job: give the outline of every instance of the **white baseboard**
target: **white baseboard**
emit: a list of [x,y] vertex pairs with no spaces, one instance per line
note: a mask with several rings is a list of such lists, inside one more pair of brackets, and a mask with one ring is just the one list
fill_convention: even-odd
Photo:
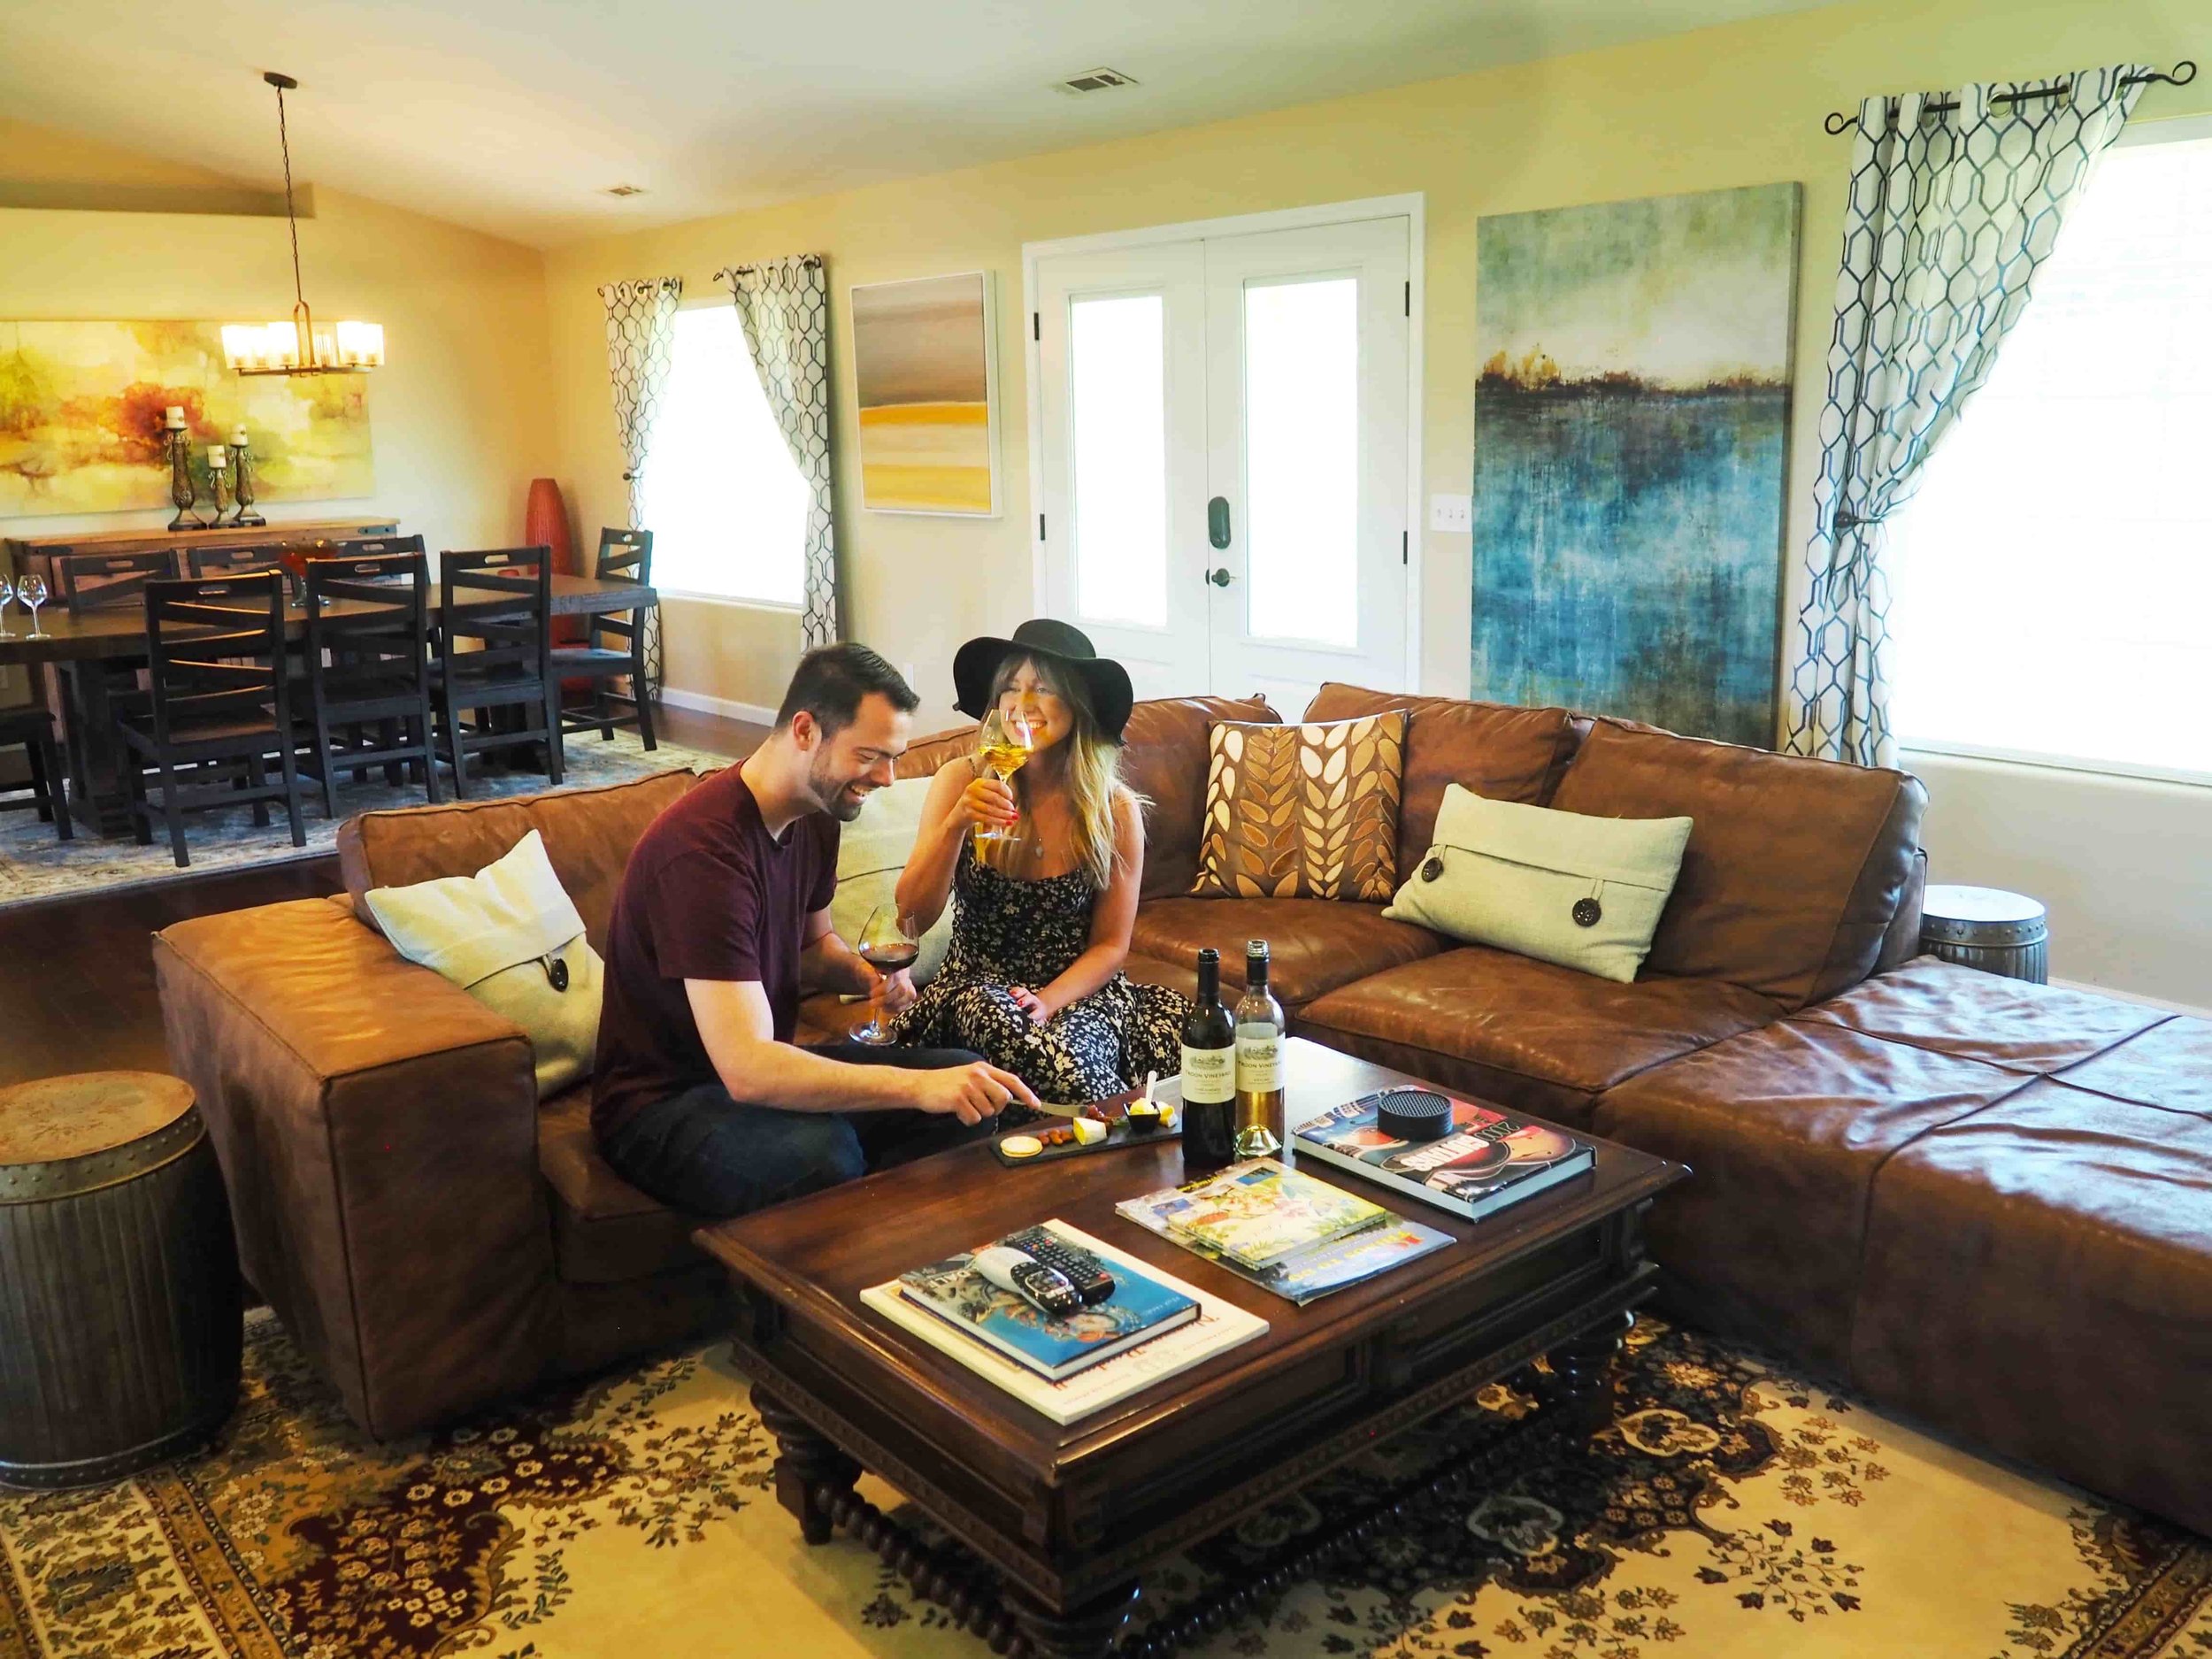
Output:
[[716,697],[664,685],[660,699],[669,705],[763,726],[772,726],[778,710],[772,707]]
[[2078,990],[2162,1010],[2177,1014],[2212,1021],[2212,1010],[2121,988],[2090,982],[2053,978],[2049,982],[2052,986]]

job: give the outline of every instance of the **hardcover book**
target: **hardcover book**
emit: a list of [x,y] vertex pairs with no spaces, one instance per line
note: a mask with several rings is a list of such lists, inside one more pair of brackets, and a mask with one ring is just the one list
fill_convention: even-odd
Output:
[[1434,1228],[1381,1210],[1382,1220],[1333,1240],[1324,1240],[1284,1256],[1263,1269],[1250,1269],[1172,1229],[1159,1212],[1164,1207],[1179,1207],[1183,1194],[1171,1188],[1118,1204],[1117,1213],[1203,1257],[1253,1284],[1302,1306],[1317,1297],[1376,1276],[1450,1245],[1451,1236]]
[[861,1302],[893,1325],[1062,1425],[1081,1419],[1266,1333],[1269,1323],[1221,1298],[1148,1267],[1063,1221],[1046,1224],[1066,1242],[1094,1253],[1118,1279],[1126,1271],[1141,1271],[1165,1288],[1191,1297],[1199,1306],[1196,1318],[1056,1381],[1047,1379],[973,1338],[910,1298],[896,1280],[863,1289]]
[[973,1253],[963,1253],[902,1275],[898,1284],[903,1295],[972,1339],[986,1344],[1045,1378],[1057,1381],[1197,1318],[1199,1309],[1194,1298],[1126,1263],[1109,1267],[1117,1283],[1110,1298],[1061,1317],[1052,1317],[1016,1294],[988,1283],[971,1266]]
[[1248,1269],[1263,1270],[1294,1254],[1345,1236],[1388,1217],[1388,1210],[1327,1183],[1299,1173],[1271,1159],[1256,1159],[1236,1164],[1210,1178],[1147,1199],[1151,1215],[1179,1238]]
[[1594,1168],[1594,1148],[1560,1128],[1449,1095],[1451,1126],[1440,1139],[1424,1142],[1400,1138],[1379,1126],[1379,1107],[1393,1090],[1354,1099],[1298,1126],[1293,1140],[1299,1154],[1331,1163],[1471,1219],[1479,1219]]

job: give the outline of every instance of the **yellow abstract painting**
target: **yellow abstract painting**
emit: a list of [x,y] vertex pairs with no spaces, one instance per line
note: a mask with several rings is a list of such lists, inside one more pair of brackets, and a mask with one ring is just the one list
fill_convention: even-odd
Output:
[[970,273],[855,287],[850,290],[864,503],[874,511],[989,516],[998,512],[993,397],[993,321],[988,273]]
[[163,422],[166,407],[182,407],[204,494],[205,446],[230,443],[236,426],[248,429],[257,503],[367,497],[375,487],[365,375],[240,377],[226,367],[218,323],[193,321],[0,321],[0,517],[96,513],[169,506],[170,474]]

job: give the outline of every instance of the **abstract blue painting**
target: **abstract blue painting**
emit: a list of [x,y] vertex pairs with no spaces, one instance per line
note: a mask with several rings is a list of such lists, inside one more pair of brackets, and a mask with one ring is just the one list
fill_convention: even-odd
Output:
[[1568,707],[1641,720],[1685,733],[1772,746],[1799,186],[1788,183],[1483,218],[1479,222],[1473,533],[1471,695],[1493,702]]

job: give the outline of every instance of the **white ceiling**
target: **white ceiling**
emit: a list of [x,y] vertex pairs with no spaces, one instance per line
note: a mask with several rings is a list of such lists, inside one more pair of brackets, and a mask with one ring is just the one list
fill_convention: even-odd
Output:
[[[540,245],[1171,127],[1824,4],[1824,0],[0,0],[0,105],[10,116],[268,183],[279,177],[273,96],[257,77],[273,67],[299,79],[290,103],[296,176]],[[1139,87],[1072,97],[1053,81],[1103,64],[1136,77]],[[623,181],[648,190],[624,202],[598,193]]]

